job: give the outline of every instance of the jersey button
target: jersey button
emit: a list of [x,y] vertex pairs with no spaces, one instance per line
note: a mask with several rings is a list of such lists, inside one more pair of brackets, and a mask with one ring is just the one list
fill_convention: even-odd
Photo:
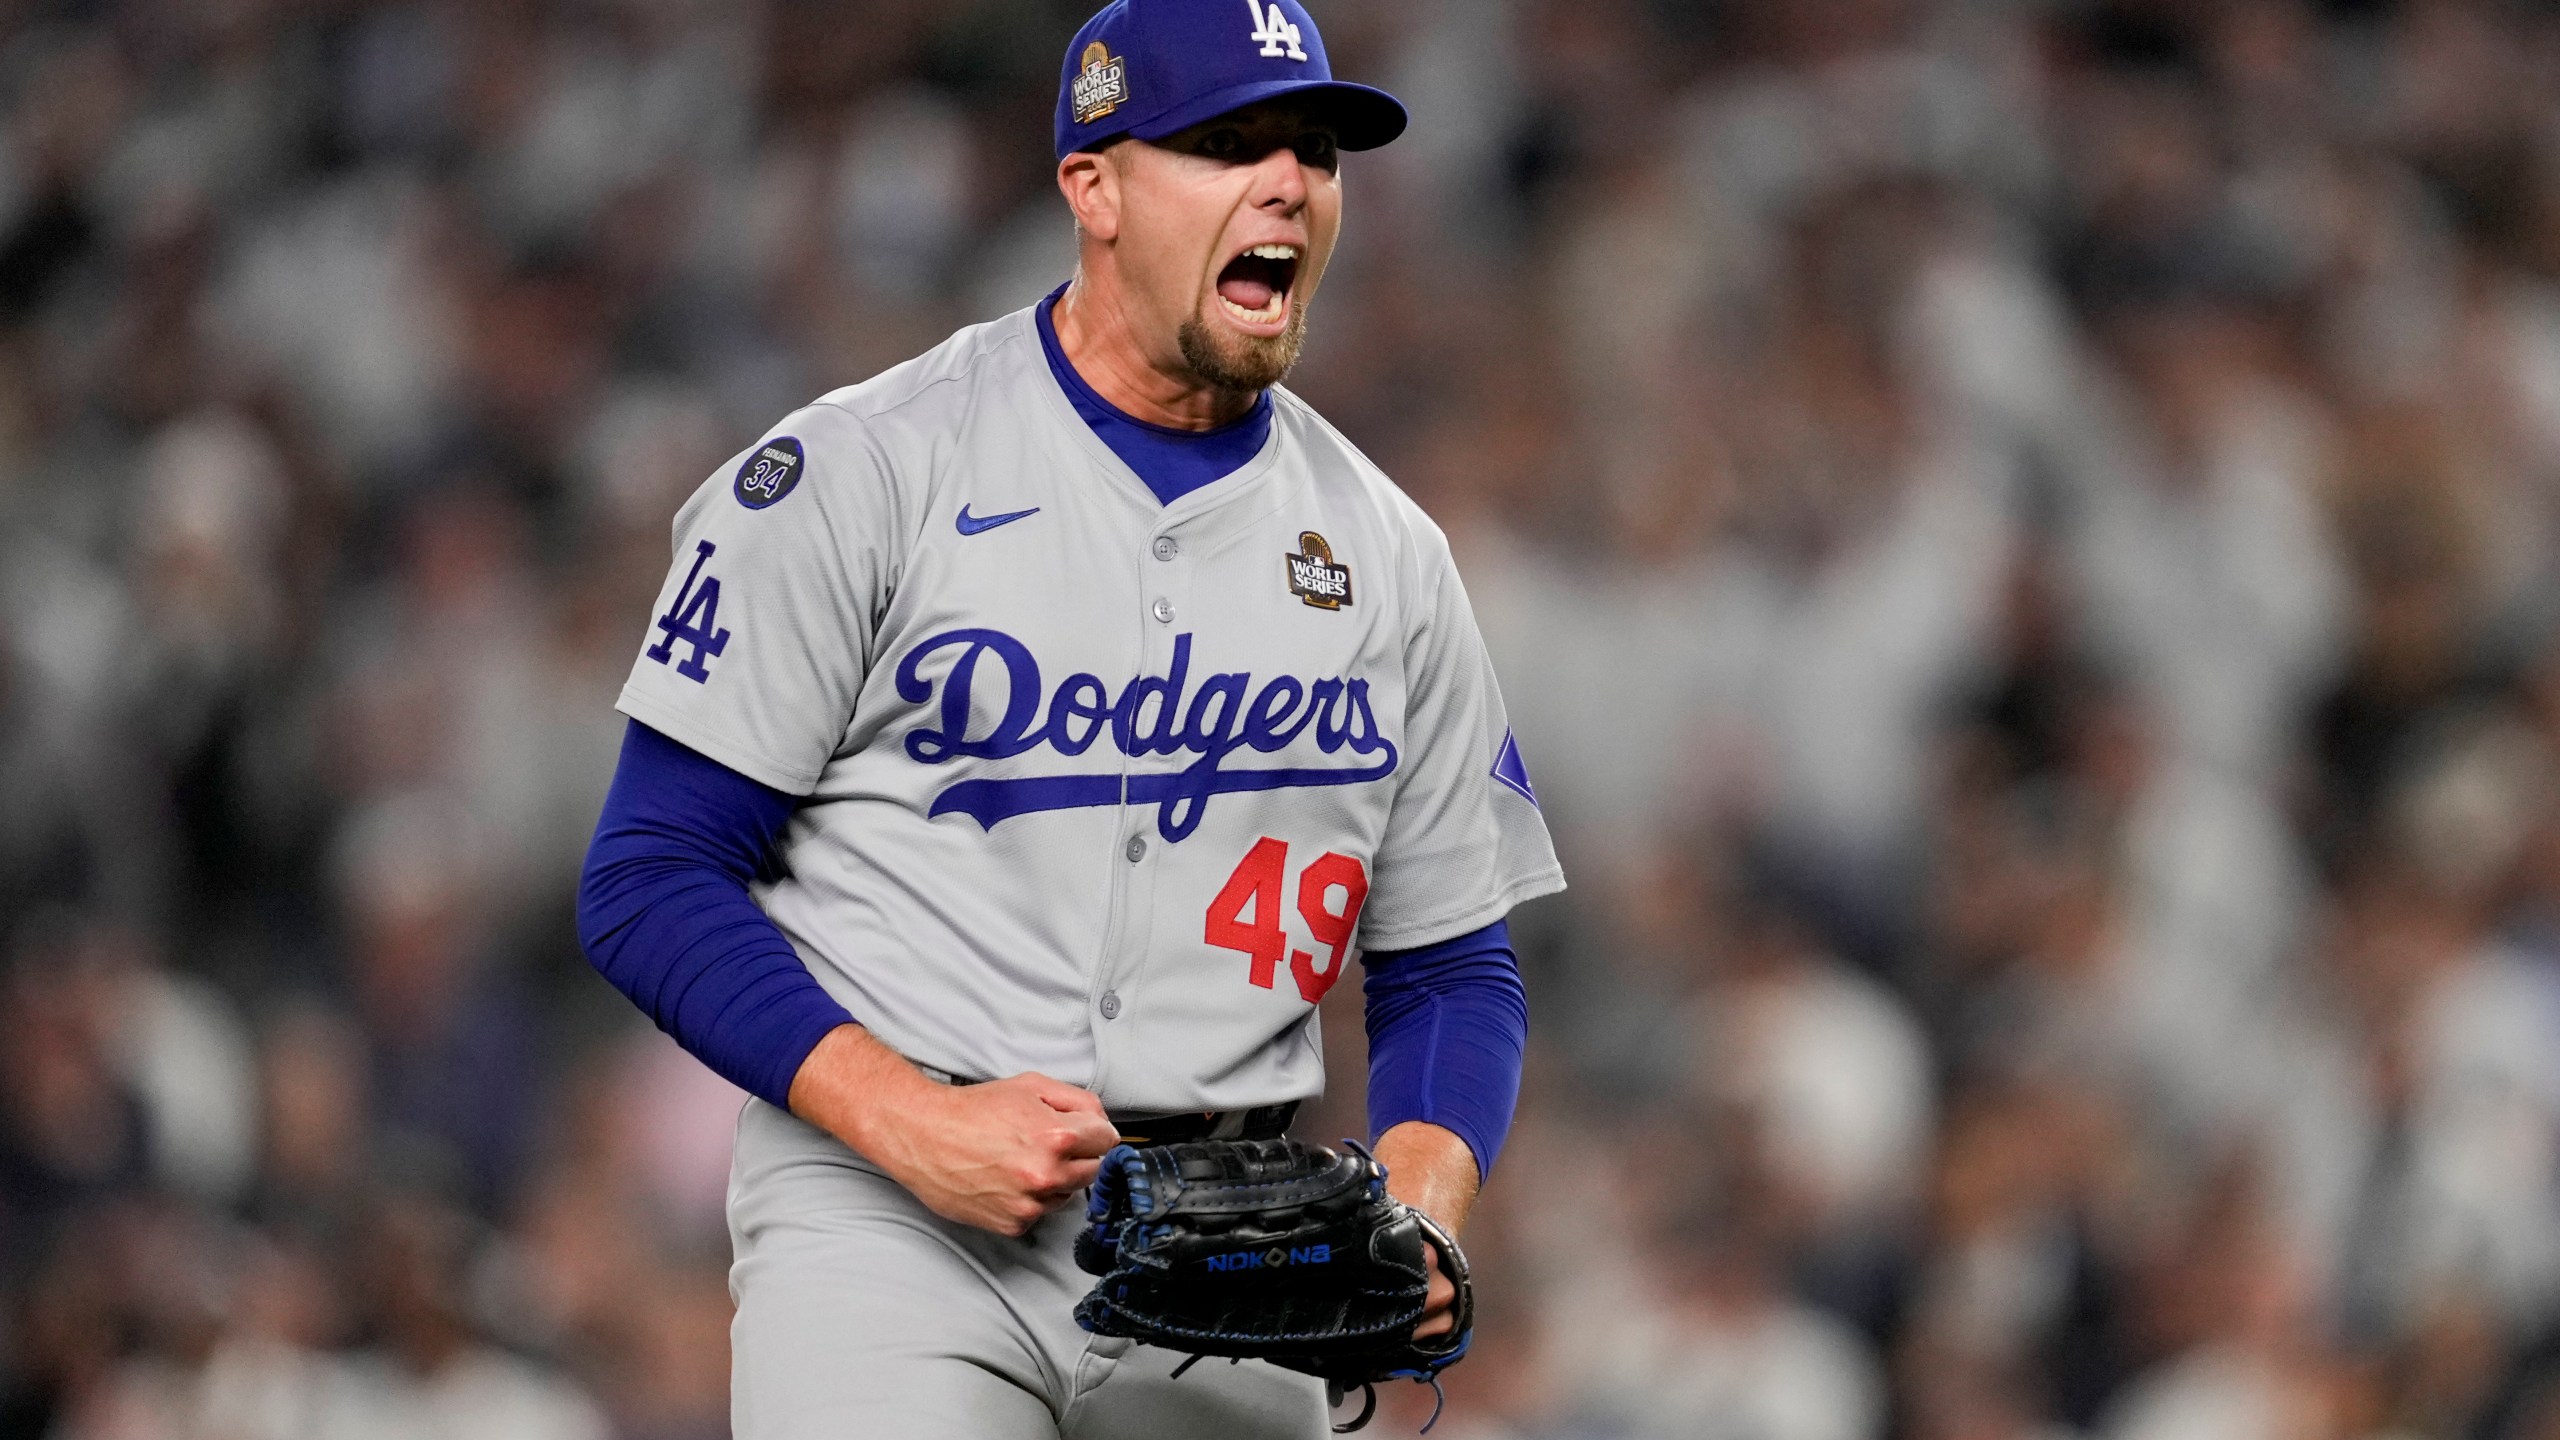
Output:
[[1180,554],[1180,546],[1177,540],[1170,536],[1159,536],[1153,543],[1153,553],[1159,561],[1170,562]]
[[1107,991],[1100,997],[1099,1004],[1100,1012],[1105,1020],[1116,1019],[1121,1009],[1121,1002],[1115,991]]
[[1134,835],[1129,838],[1124,849],[1125,856],[1130,863],[1136,863],[1142,860],[1148,848],[1146,838]]
[[1155,618],[1161,623],[1171,623],[1175,617],[1175,607],[1169,598],[1160,597],[1153,602],[1152,611]]

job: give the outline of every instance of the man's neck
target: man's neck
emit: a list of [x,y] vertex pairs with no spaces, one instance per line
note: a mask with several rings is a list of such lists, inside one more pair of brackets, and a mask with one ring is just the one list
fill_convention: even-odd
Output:
[[1149,357],[1116,294],[1080,273],[1057,300],[1050,319],[1060,346],[1078,375],[1105,401],[1131,418],[1172,429],[1206,431],[1235,421],[1252,409],[1260,392],[1212,386],[1175,358],[1169,366]]

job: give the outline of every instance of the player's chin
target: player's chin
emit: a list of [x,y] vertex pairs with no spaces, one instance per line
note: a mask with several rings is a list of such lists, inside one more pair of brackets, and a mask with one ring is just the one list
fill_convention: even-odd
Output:
[[1235,319],[1233,303],[1216,294],[1182,329],[1179,338],[1185,360],[1198,375],[1223,388],[1238,390],[1263,390],[1280,383],[1293,368],[1302,350],[1305,326],[1304,312],[1295,295],[1283,293],[1274,304],[1281,318],[1275,325],[1259,319],[1248,325]]

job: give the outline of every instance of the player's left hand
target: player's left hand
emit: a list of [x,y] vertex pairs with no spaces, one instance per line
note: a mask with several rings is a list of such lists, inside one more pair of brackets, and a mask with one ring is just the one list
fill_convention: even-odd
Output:
[[1452,1309],[1456,1296],[1455,1286],[1447,1274],[1447,1260],[1433,1243],[1434,1268],[1427,1295],[1423,1321],[1414,1328],[1415,1339],[1427,1339],[1446,1334],[1454,1324]]
[[[1397,1125],[1380,1138],[1374,1153],[1388,1171],[1388,1190],[1396,1199],[1425,1213],[1455,1237],[1475,1202],[1481,1177],[1472,1151],[1453,1131],[1425,1122],[1414,1121]],[[1455,1321],[1452,1312],[1457,1293],[1442,1264],[1435,1264],[1423,1319],[1413,1333],[1417,1340],[1447,1334]]]

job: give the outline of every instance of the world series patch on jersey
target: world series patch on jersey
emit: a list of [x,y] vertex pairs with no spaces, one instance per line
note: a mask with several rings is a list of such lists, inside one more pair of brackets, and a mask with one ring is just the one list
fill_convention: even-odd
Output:
[[1163,505],[1075,413],[1046,366],[1030,310],[961,332],[929,353],[796,412],[703,485],[676,517],[674,561],[619,709],[751,778],[807,798],[786,834],[784,875],[757,896],[823,986],[888,1044],[915,1061],[964,1078],[1039,1071],[1098,1092],[1114,1111],[1226,1110],[1313,1096],[1323,1085],[1315,1007],[1362,950],[1420,947],[1476,929],[1563,882],[1467,600],[1439,529],[1311,409],[1277,390],[1270,440],[1241,470]]

